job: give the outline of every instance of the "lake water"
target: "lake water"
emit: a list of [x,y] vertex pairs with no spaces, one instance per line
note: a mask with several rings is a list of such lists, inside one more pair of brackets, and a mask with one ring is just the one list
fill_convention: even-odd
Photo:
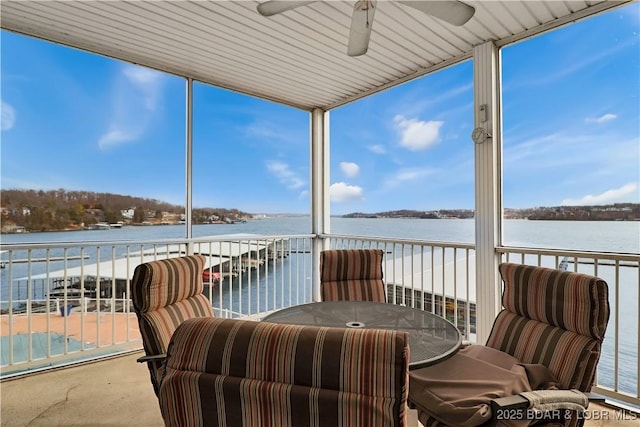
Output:
[[[596,251],[622,253],[640,253],[640,221],[605,221],[601,222],[579,221],[547,221],[505,220],[504,225],[504,240],[506,245],[528,247]],[[334,217],[331,220],[331,233],[342,234],[464,243],[474,243],[474,220],[400,219],[357,219]],[[1,235],[2,243],[60,242],[127,240],[148,240],[168,238],[184,238],[186,229],[182,224],[172,226],[149,226],[125,227],[121,229]],[[270,235],[283,234],[302,234],[310,232],[310,219],[304,215],[299,217],[278,217],[253,220],[238,224],[224,224],[194,225],[192,231],[194,237],[241,233]]]
[[[504,224],[504,243],[508,246],[593,251],[635,254],[640,254],[640,221],[587,222],[507,220]],[[614,367],[613,353],[614,343],[612,339],[616,321],[620,330],[619,381],[621,390],[636,393],[636,371],[638,340],[638,290],[640,286],[637,268],[620,268],[620,296],[619,319],[611,318],[599,368],[600,383],[612,386]],[[333,217],[331,221],[331,232],[335,234],[463,243],[474,243],[474,220],[388,219],[356,219]],[[186,228],[182,225],[169,226],[129,226],[121,229],[1,235],[1,241],[5,244],[16,243],[149,240],[177,238],[184,238]],[[300,216],[296,217],[278,217],[255,220],[240,224],[193,225],[193,238],[237,233],[269,235],[292,234],[305,234],[310,232],[310,217]],[[0,294],[6,295],[7,269],[2,269]],[[23,277],[20,271],[25,265],[15,264],[12,278]],[[606,277],[607,273],[603,266],[600,275],[608,281],[612,296],[614,284]],[[34,263],[32,274],[40,273],[39,268],[44,268],[44,263]],[[611,300],[612,308],[616,302]]]

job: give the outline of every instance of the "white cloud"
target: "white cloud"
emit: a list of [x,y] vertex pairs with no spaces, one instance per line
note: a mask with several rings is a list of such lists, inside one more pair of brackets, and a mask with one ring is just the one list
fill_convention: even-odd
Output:
[[131,65],[126,65],[121,70],[111,91],[112,95],[112,104],[109,113],[109,128],[98,139],[98,144],[101,149],[106,149],[129,142],[133,142],[141,138],[145,133],[160,102],[162,91],[163,77],[161,73],[148,69]]
[[281,132],[277,130],[272,128],[271,126],[260,123],[253,123],[246,128],[246,132],[248,136],[256,137],[263,139],[280,139]]
[[581,55],[580,60],[570,60],[571,62],[557,67],[558,73],[537,73],[535,76],[528,73],[526,78],[516,78],[511,82],[503,85],[503,91],[512,90],[517,87],[532,86],[545,86],[557,81],[568,77],[579,72],[584,69],[589,67],[593,64],[600,64],[609,62],[608,58],[629,47],[637,45],[637,36],[633,35],[626,40],[622,40],[617,43],[612,43],[608,50],[599,49],[590,51],[588,55]]
[[16,117],[15,110],[12,106],[8,104],[3,101],[0,101],[1,118],[0,125],[0,130],[4,131],[12,129],[15,123]]
[[338,182],[331,185],[330,190],[330,200],[333,202],[340,202],[357,201],[363,199],[363,190],[361,187],[347,184],[343,182]]
[[256,139],[263,143],[275,143],[280,147],[283,143],[289,145],[297,145],[308,139],[308,133],[307,129],[299,127],[297,122],[291,120],[288,116],[280,117],[269,112],[247,110],[245,109],[241,111],[243,115],[254,115],[259,117],[244,127],[244,131],[247,137],[252,139]]
[[112,129],[101,136],[98,142],[100,148],[104,149],[113,146],[123,143],[135,140],[138,138],[139,134],[138,132],[129,132],[125,129]]
[[146,68],[134,66],[129,66],[123,69],[123,74],[128,80],[139,92],[144,98],[144,104],[147,109],[151,111],[154,111],[156,107],[159,93],[159,88],[161,80],[161,74],[155,71]]
[[359,176],[360,168],[357,163],[350,162],[340,162],[340,167],[342,171],[346,176],[351,178]]
[[280,182],[286,186],[291,189],[296,189],[301,187],[305,184],[303,180],[294,172],[290,169],[289,165],[283,162],[277,161],[273,161],[266,164],[269,172],[277,178]]
[[126,66],[122,71],[125,76],[133,83],[139,86],[151,86],[155,85],[159,78],[159,73],[150,69],[142,67],[134,66]]
[[634,202],[638,201],[640,195],[638,192],[638,184],[634,182],[631,182],[619,188],[608,190],[600,194],[594,195],[587,195],[579,199],[565,199],[560,203],[565,206],[580,205],[591,205],[608,204],[616,202],[621,202],[626,199]]
[[368,149],[372,152],[376,154],[386,154],[387,150],[386,149],[383,145],[379,144],[375,144],[368,147]]
[[424,170],[407,170],[399,172],[396,176],[396,179],[401,182],[404,181],[410,181],[415,180],[428,174],[428,171]]
[[[400,114],[405,116],[416,116],[427,110],[435,108],[442,111],[442,106],[446,104],[463,94],[473,91],[473,81],[458,86],[452,87],[443,92],[439,90],[434,92],[425,88],[409,92],[406,96],[399,97],[392,107]],[[461,108],[468,108],[466,105]]]
[[617,118],[617,115],[609,113],[607,113],[602,116],[598,117],[590,117],[585,119],[586,124],[587,123],[591,123],[602,124],[608,122]]
[[415,119],[407,119],[401,115],[394,116],[394,123],[401,136],[400,144],[404,147],[414,151],[425,149],[438,143],[440,139],[439,131],[444,122],[440,121],[423,121]]
[[402,169],[395,174],[389,178],[385,180],[384,185],[385,188],[388,189],[396,187],[404,183],[417,180],[423,178],[432,173],[432,171],[428,169]]

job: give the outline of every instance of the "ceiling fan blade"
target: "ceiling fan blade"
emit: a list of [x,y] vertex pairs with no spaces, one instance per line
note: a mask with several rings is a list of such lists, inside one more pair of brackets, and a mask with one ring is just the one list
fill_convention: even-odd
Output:
[[376,8],[376,0],[358,0],[354,6],[351,23],[347,54],[350,56],[360,56],[367,52],[373,21],[374,15]]
[[318,1],[319,0],[304,1],[288,0],[271,0],[258,4],[257,9],[260,14],[264,16],[271,16],[277,14],[302,6]]
[[456,0],[430,1],[406,1],[400,0],[399,3],[406,5],[445,21],[456,26],[460,26],[469,21],[475,12],[475,8],[462,2]]

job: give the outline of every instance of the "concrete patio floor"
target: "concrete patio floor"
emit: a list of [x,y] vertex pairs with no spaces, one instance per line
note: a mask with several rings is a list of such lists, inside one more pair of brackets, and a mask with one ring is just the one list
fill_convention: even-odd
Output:
[[[151,385],[146,365],[136,363],[136,358],[142,355],[141,351],[100,361],[42,372],[18,378],[3,380],[0,384],[1,411],[0,415],[1,425],[9,427],[66,426],[138,426],[143,427],[162,426],[163,422],[155,395]],[[613,420],[617,410],[592,404],[590,408],[593,420],[588,420],[585,426],[592,427],[608,426],[615,427],[640,426],[640,418],[621,420]],[[414,410],[410,411],[408,427],[419,427]]]

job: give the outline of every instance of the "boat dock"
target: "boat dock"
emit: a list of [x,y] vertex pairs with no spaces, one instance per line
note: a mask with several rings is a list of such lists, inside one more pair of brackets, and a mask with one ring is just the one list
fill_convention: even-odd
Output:
[[[123,299],[128,296],[128,285],[135,269],[140,264],[157,260],[185,256],[189,253],[205,255],[205,265],[202,273],[205,286],[215,286],[224,281],[229,280],[251,270],[260,268],[268,261],[287,257],[288,239],[272,239],[241,242],[233,241],[219,241],[193,244],[189,249],[183,244],[173,244],[158,246],[130,253],[125,257],[111,259],[97,263],[75,265],[59,270],[22,277],[14,280],[18,284],[22,282],[31,284],[35,281],[41,281],[42,285],[37,287],[43,289],[43,298],[46,294],[51,299],[64,299],[78,301],[88,298],[108,299],[112,298]],[[90,257],[82,256],[49,258],[42,261],[56,261],[82,260]],[[16,294],[20,299],[22,285],[19,285]],[[24,262],[35,262],[33,258]]]
[[[47,262],[68,261],[86,259],[91,258],[87,255],[82,256],[69,256],[65,257],[57,256],[59,257],[37,258],[32,258],[12,259],[10,263],[18,263],[41,262]],[[0,262],[4,264],[9,262],[9,260],[0,260]]]

